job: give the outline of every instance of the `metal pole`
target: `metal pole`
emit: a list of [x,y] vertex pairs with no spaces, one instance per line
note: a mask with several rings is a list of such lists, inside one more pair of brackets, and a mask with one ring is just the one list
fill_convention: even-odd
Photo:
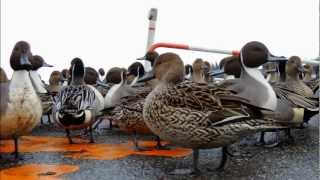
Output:
[[[148,36],[146,50],[147,52],[149,48],[154,42],[155,32],[156,28],[157,14],[157,9],[155,8],[151,8],[148,15],[149,24],[148,31]],[[150,71],[151,69],[151,65],[149,61],[145,61],[145,67],[146,71]]]

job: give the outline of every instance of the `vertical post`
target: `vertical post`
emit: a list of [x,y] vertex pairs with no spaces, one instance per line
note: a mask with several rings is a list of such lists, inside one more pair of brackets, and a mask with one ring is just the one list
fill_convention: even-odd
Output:
[[[151,8],[148,15],[149,24],[148,31],[148,37],[147,41],[146,52],[148,51],[149,47],[153,44],[154,40],[156,27],[157,15],[157,9],[155,8]],[[150,71],[151,69],[151,65],[149,61],[145,61],[145,69],[146,71]]]

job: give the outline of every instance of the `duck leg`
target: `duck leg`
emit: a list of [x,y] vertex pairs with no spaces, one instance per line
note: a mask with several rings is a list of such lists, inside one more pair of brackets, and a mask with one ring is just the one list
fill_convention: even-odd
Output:
[[192,170],[191,174],[197,175],[201,173],[201,172],[198,167],[199,159],[199,149],[193,149],[193,172]]
[[288,140],[289,143],[293,143],[294,142],[294,138],[291,133],[291,129],[289,127],[287,130],[286,128],[286,133]]
[[90,139],[90,143],[94,143],[95,142],[93,137],[93,133],[92,126],[89,127]]
[[66,134],[69,141],[69,144],[74,144],[74,142],[73,142],[71,137],[70,134],[70,130],[68,129],[66,129]]
[[51,122],[50,113],[47,114],[48,119],[48,123],[51,124],[53,124]]
[[171,150],[170,145],[166,144],[168,145],[163,145],[161,144],[161,140],[159,136],[156,136],[156,139],[155,139],[157,143],[156,145],[156,149],[159,150],[170,150],[170,148]]
[[18,160],[20,157],[19,156],[18,141],[18,137],[14,136],[16,137],[13,138],[15,147],[14,152],[15,160]]
[[133,133],[134,138],[133,136],[133,138],[134,150],[137,151],[145,151],[150,150],[150,148],[142,147],[141,148],[138,144],[137,132],[135,130]]
[[226,147],[223,147],[222,150],[222,158],[218,167],[217,170],[219,170],[219,171],[224,169],[225,165],[227,161],[227,157],[229,153],[230,154],[227,149],[227,145]]

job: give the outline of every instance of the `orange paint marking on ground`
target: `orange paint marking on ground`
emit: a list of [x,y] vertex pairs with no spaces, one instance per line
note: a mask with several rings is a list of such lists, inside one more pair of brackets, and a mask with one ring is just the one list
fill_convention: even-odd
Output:
[[[77,138],[79,139],[73,138],[77,144],[69,144],[67,138],[61,137],[34,136],[23,136],[20,141],[19,148],[19,152],[64,152],[66,157],[77,159],[83,159],[106,160],[111,160],[123,158],[132,155],[160,156],[167,157],[172,157],[174,158],[187,156],[191,154],[192,150],[184,148],[176,148],[169,150],[156,150],[151,148],[157,146],[155,141],[139,141],[139,145],[146,147],[151,147],[150,151],[143,151],[139,152],[135,151],[132,143],[130,142],[118,144],[88,144],[87,141]],[[13,152],[14,147],[12,141],[7,140],[5,141],[1,141],[0,148],[0,152],[4,152],[8,153]]]
[[0,171],[0,179],[3,180],[7,179],[14,180],[53,180],[62,179],[58,177],[60,176],[68,173],[72,173],[75,172],[79,170],[79,166],[69,165],[64,165],[60,164],[58,165],[38,164],[26,164],[28,165],[24,165],[10,168],[6,169]]

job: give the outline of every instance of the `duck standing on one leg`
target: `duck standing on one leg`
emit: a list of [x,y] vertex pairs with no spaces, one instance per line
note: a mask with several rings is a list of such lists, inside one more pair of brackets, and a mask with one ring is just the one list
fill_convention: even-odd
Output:
[[184,78],[184,66],[182,61],[179,56],[173,53],[165,53],[159,56],[154,65],[154,76],[143,77],[140,81],[144,81],[156,77],[160,82],[150,94],[146,98],[143,111],[143,115],[145,122],[151,131],[163,139],[183,147],[193,148],[193,173],[199,173],[198,164],[199,149],[205,149],[223,147],[223,158],[218,169],[222,169],[226,163],[228,145],[234,143],[243,137],[271,128],[282,127],[285,122],[281,122],[264,120],[261,112],[263,109],[274,110],[277,105],[276,96],[272,88],[265,80],[262,74],[257,68],[266,62],[270,56],[268,50],[263,44],[256,42],[252,42],[245,45],[242,49],[241,53],[242,65],[246,67],[247,76],[255,76],[250,79],[250,85],[253,87],[244,89],[248,91],[254,87],[262,91],[253,93],[249,99],[241,97],[246,94],[245,90],[238,94],[237,91],[226,90],[217,86],[209,86],[204,84],[189,82],[183,82]]
[[18,147],[18,139],[19,137],[28,133],[39,123],[42,113],[41,101],[36,93],[31,81],[29,71],[32,67],[32,66],[29,60],[33,57],[30,50],[30,45],[24,41],[20,41],[16,43],[14,48],[10,57],[10,65],[14,71],[10,83],[9,81],[0,83],[1,94],[0,115],[0,139],[13,139],[15,146],[14,154],[17,160],[19,156]]
[[70,130],[76,130],[85,129],[89,128],[90,136],[90,143],[94,143],[92,128],[92,126],[96,120],[97,109],[98,103],[97,98],[94,91],[89,86],[84,83],[84,76],[85,70],[83,62],[80,58],[74,58],[71,63],[71,69],[70,67],[71,75],[71,80],[70,85],[66,86],[62,88],[55,98],[54,116],[57,123],[61,125],[66,131],[68,139],[70,144],[73,143],[72,139],[70,135]]

